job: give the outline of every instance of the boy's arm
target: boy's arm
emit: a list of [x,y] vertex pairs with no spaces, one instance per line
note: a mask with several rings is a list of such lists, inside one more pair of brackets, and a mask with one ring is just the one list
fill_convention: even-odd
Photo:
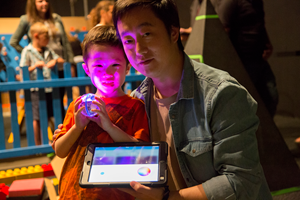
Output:
[[34,64],[33,63],[30,56],[30,51],[25,47],[21,54],[20,65],[20,67],[28,66],[28,71],[31,72],[36,68],[42,68],[44,66],[44,62],[43,61],[39,61]]
[[[55,142],[54,148],[56,155],[62,158],[66,157],[69,153],[70,150],[84,129],[87,124],[88,124],[90,120],[88,118],[81,114],[81,111],[85,108],[83,107],[79,108],[81,109],[77,109],[79,104],[80,104],[82,99],[78,98],[79,100],[74,104],[70,104],[69,108],[68,109],[64,123],[68,124],[68,128],[67,132],[60,137],[59,138],[60,134],[56,137]],[[72,118],[73,123],[68,123],[66,119],[67,118]],[[73,118],[74,115],[74,120]]]
[[28,67],[28,71],[31,72],[35,69],[38,68],[42,69],[45,64],[43,61],[39,61],[37,62],[31,66]]
[[93,109],[92,111],[97,113],[98,115],[95,117],[90,118],[91,121],[93,121],[98,124],[101,128],[107,132],[114,141],[115,142],[139,142],[137,139],[132,136],[129,135],[121,129],[111,122],[111,121],[107,113],[105,106],[105,102],[100,98],[96,96],[97,97],[95,97],[97,101],[93,101],[93,103],[97,105],[99,107],[99,111],[98,109]]
[[107,128],[109,129],[105,130],[110,136],[114,141],[115,142],[139,142],[139,140],[138,140],[132,136],[130,135],[129,135],[118,127],[112,123],[112,126],[111,126]]
[[65,158],[68,155],[71,148],[76,141],[85,127],[77,127],[75,123],[67,132],[67,133],[60,137],[55,143],[55,152],[57,156],[61,158]]
[[51,69],[57,64],[62,64],[64,63],[64,59],[60,57],[58,57],[60,56],[53,51],[54,50],[49,49],[50,53],[52,57],[52,60],[49,61],[46,66]]

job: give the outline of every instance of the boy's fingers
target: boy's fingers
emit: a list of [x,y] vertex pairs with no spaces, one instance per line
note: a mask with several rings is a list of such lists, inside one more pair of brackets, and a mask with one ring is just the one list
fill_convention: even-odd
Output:
[[85,106],[80,107],[76,112],[76,108],[75,110],[75,113],[81,112],[84,108],[85,110]]
[[106,111],[106,107],[104,102],[102,100],[103,103],[97,101],[93,101],[92,103],[98,106],[100,110],[104,111],[102,112]]
[[75,111],[76,112],[77,112],[79,104],[82,102],[82,99],[80,99],[76,101],[74,105]]
[[62,129],[63,128],[63,124],[59,124],[58,127],[58,129]]
[[104,103],[104,102],[100,97],[95,95],[95,99],[96,99],[101,102]]
[[[61,129],[59,128],[55,130],[54,133],[53,137],[54,137],[58,136],[56,135],[59,134],[61,131]],[[56,138],[52,139],[54,140]]]

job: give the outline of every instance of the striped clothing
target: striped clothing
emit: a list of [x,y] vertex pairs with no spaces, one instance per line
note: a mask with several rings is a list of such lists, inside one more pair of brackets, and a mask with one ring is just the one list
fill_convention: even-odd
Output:
[[[44,47],[44,50],[43,55],[34,48],[31,43],[23,49],[21,54],[20,67],[28,66],[29,67],[33,65],[37,62],[40,61],[44,61],[45,64],[54,59],[58,59],[59,57],[54,51],[46,47]],[[43,67],[43,73],[44,79],[51,79],[51,69],[47,68],[48,67]],[[31,72],[30,73],[30,80],[36,80],[37,78],[37,69],[35,69]],[[45,88],[45,92],[51,92],[52,90],[52,88]],[[39,90],[36,88],[35,89],[31,89],[31,91],[35,90],[35,91]]]

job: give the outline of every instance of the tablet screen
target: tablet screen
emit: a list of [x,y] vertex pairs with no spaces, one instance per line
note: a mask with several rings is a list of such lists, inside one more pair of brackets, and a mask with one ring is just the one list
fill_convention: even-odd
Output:
[[145,182],[158,181],[159,177],[159,146],[121,146],[117,147],[95,147],[92,164],[90,169],[89,178],[88,182],[123,182],[138,181]]

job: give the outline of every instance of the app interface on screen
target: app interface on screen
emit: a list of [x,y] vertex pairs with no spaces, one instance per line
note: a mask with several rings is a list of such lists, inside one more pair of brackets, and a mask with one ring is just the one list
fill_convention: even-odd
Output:
[[137,181],[141,182],[148,181],[158,181],[158,168],[159,150],[159,146],[136,146],[134,147],[96,147],[95,150],[89,178],[89,182],[124,182]]

